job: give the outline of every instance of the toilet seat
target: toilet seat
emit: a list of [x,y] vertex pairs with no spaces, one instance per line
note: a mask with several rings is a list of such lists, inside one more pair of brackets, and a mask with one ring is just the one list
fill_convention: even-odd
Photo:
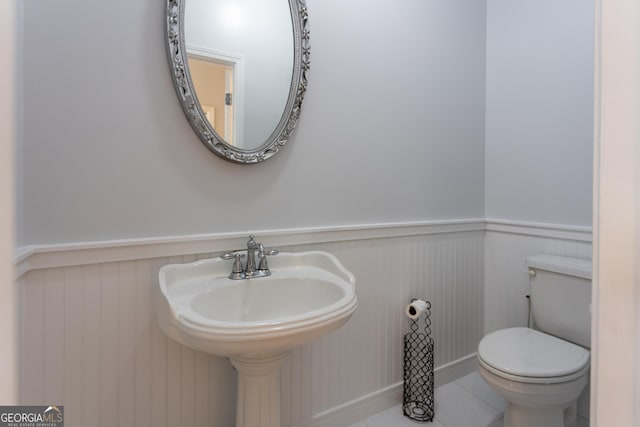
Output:
[[531,383],[543,383],[547,384],[565,382],[582,376],[589,368],[589,351],[579,346],[533,329],[520,327],[521,328],[510,328],[496,331],[485,336],[481,341],[478,348],[478,360],[483,367],[496,375],[515,381]]

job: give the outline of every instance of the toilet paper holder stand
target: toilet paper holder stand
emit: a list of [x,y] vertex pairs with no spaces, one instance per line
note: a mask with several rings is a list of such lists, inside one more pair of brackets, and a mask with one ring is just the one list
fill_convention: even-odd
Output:
[[[431,302],[412,298],[407,310],[407,314],[409,318],[409,332],[404,336],[403,403],[403,414],[414,421],[423,422],[432,422],[434,417],[434,341],[431,336]],[[410,316],[409,306],[417,302],[421,309],[418,317]]]

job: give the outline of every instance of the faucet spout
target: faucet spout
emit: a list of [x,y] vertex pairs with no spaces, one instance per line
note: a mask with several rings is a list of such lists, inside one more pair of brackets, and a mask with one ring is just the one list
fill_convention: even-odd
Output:
[[229,278],[233,280],[247,279],[268,276],[271,274],[267,262],[266,257],[278,254],[279,250],[271,248],[266,250],[262,243],[255,242],[255,235],[250,235],[247,245],[247,259],[245,267],[242,268],[241,258],[245,256],[242,250],[237,250],[220,255],[221,259],[229,260],[233,259],[234,263]]
[[259,247],[259,244],[255,240],[255,236],[251,234],[249,240],[247,243],[247,261],[245,271],[245,277],[250,278],[248,277],[253,277],[256,271],[256,262],[255,255],[256,251]]

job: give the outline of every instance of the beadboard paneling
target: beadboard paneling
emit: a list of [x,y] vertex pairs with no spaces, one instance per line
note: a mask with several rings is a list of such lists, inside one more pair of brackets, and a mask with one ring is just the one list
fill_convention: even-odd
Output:
[[[227,360],[196,352],[166,338],[156,323],[152,295],[160,266],[169,263],[182,263],[213,256],[207,254],[138,259],[31,270],[22,276],[22,340],[21,398],[24,403],[42,404],[53,403],[64,404],[68,427],[113,425],[128,426],[195,426],[232,427],[235,416],[235,372]],[[472,354],[483,332],[484,231],[448,231],[439,233],[338,241],[281,247],[285,250],[326,250],[335,254],[356,276],[359,306],[351,320],[338,331],[292,352],[282,368],[282,426],[311,424],[315,415],[397,384],[402,378],[402,337],[407,325],[403,309],[411,297],[429,299],[433,305],[432,323],[436,349],[436,366],[441,366]]]
[[434,339],[436,343],[435,366],[440,366],[473,353],[482,334],[482,318],[483,232],[471,232],[413,238],[382,239],[336,245],[319,245],[314,248],[333,252],[356,276],[359,306],[349,323],[338,331],[311,344],[311,368],[303,373],[310,378],[295,384],[299,387],[310,383],[311,396],[305,399],[303,389],[292,389],[291,393],[311,402],[311,413],[297,415],[294,408],[290,414],[283,413],[283,425],[299,424],[307,416],[317,414],[355,399],[396,384],[402,380],[402,337],[408,325],[403,309],[412,296],[430,300],[433,305],[432,319]]
[[[373,230],[367,240],[365,227],[349,238],[348,231],[340,230],[339,240],[316,231],[304,238],[285,236],[283,250],[326,250],[332,252],[356,275],[359,306],[350,323],[335,333],[293,351],[282,370],[282,426],[333,425],[350,417],[330,417],[351,402],[383,402],[369,405],[370,410],[382,410],[375,405],[388,405],[394,398],[402,373],[402,337],[407,324],[402,308],[413,295],[433,301],[433,333],[436,344],[436,367],[441,367],[469,357],[484,333],[503,327],[526,324],[528,282],[524,264],[525,257],[539,252],[591,258],[590,235],[586,230],[489,221],[486,233],[469,222],[402,227],[394,237],[393,228]],[[127,259],[105,262],[90,262],[84,254],[74,266],[73,253],[83,253],[81,248],[65,253],[64,266],[30,269],[19,280],[22,300],[21,393],[23,403],[44,404],[53,402],[65,405],[68,426],[99,426],[115,421],[122,426],[232,426],[235,415],[235,372],[226,359],[209,356],[168,340],[156,324],[152,296],[159,268],[166,263],[181,263],[211,257],[212,253],[144,258],[145,253],[126,248]],[[46,251],[38,251],[38,256],[47,257]]]
[[[21,399],[24,404],[56,403],[65,405],[66,424],[73,426],[98,426],[112,424],[123,426],[212,426],[211,418],[217,418],[222,425],[233,425],[233,413],[229,414],[228,407],[234,405],[235,373],[227,361],[195,352],[167,339],[156,324],[152,303],[152,291],[160,266],[170,262],[187,262],[191,259],[179,257],[49,269],[32,271],[23,277],[22,346],[23,362]],[[209,381],[213,372],[223,381]]]

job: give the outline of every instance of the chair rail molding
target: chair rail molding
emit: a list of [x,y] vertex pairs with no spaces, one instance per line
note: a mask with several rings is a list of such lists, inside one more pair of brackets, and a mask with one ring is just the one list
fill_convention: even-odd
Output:
[[501,219],[485,219],[486,230],[490,231],[539,237],[547,237],[562,240],[571,240],[588,242],[592,242],[592,227],[568,225],[530,222]]
[[251,230],[226,233],[210,233],[187,235],[53,244],[31,245],[18,248],[15,253],[15,277],[19,278],[31,270],[84,265],[100,263],[204,253],[217,253],[244,246],[244,241],[250,233],[258,235],[270,245],[291,246],[382,238],[387,238],[478,231],[494,232],[588,242],[592,241],[592,227],[518,221],[503,219],[469,218],[467,219],[433,220],[406,222],[380,223],[283,229]]
[[383,238],[388,238],[464,232],[485,230],[485,219],[466,219],[439,220],[408,222],[364,224],[337,226],[262,230],[251,230],[226,233],[216,233],[129,239],[25,246],[17,249],[15,256],[15,271],[16,279],[33,270],[84,265],[172,256],[179,256],[206,253],[219,253],[243,247],[248,236],[252,234],[259,236],[265,244],[272,246],[292,246]]

